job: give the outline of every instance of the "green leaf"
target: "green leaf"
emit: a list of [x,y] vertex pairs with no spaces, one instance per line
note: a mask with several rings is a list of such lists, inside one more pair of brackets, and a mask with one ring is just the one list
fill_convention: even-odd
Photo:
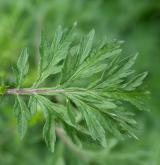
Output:
[[32,115],[34,115],[36,113],[37,109],[37,101],[36,97],[32,96],[31,96],[29,100],[28,106],[30,109],[31,116]]
[[66,35],[62,29],[61,26],[59,26],[56,31],[53,39],[51,43],[49,43],[45,40],[43,41],[42,39],[42,44],[40,58],[39,71],[39,76],[36,84],[38,85],[44,81],[45,79],[51,75],[52,75],[56,74],[60,72],[62,67],[62,64],[59,63],[63,60],[64,60],[68,52],[69,47],[71,42],[68,40]]
[[144,79],[145,79],[148,74],[149,73],[145,72],[143,73],[142,73],[132,77],[133,78],[130,78],[128,82],[123,85],[122,88],[123,89],[127,91],[131,91],[134,90],[142,84]]
[[[108,63],[107,60],[108,58],[112,58],[118,55],[121,51],[121,49],[119,49],[119,44],[120,46],[121,42],[115,42],[108,44],[106,43],[101,46],[94,48],[92,48],[92,51],[88,48],[90,51],[88,51],[87,56],[84,60],[81,60],[82,56],[84,56],[83,53],[83,44],[81,44],[76,47],[74,47],[74,51],[70,51],[67,56],[66,58],[62,69],[61,78],[60,84],[63,84],[68,87],[76,81],[80,81],[89,77],[93,77],[94,75],[95,74],[100,73],[104,71],[107,65],[110,61],[108,59]],[[92,36],[91,38],[93,39],[93,32],[89,32],[91,33],[87,36]],[[114,47],[113,49],[113,45],[117,45]],[[94,84],[90,84],[91,87]],[[88,41],[88,39],[85,40]],[[89,40],[90,42],[92,41],[90,40]],[[91,42],[90,45],[92,45]]]
[[58,118],[62,121],[66,123],[68,126],[72,127],[77,130],[85,134],[89,134],[88,133],[85,129],[86,128],[81,127],[78,125],[73,125],[71,121],[70,122],[70,117],[68,116],[67,109],[66,107],[60,104],[57,104],[52,102],[48,99],[43,96],[37,95],[34,96],[36,97],[38,101],[41,106],[45,116],[49,116],[48,115],[49,112],[54,114],[54,116]]
[[107,144],[106,139],[105,131],[99,120],[97,120],[97,118],[95,114],[94,113],[93,109],[82,102],[81,102],[77,100],[75,102],[82,113],[83,116],[85,120],[90,133],[93,139],[94,140],[98,140],[104,148]]
[[137,53],[135,56],[125,58],[121,60],[120,60],[119,56],[118,59],[116,56],[113,60],[106,68],[102,75],[102,76],[99,82],[96,83],[96,87],[98,88],[102,88],[116,86],[124,81],[124,77],[125,78],[130,75],[134,73],[134,69],[133,71],[131,68],[134,64],[137,57]]
[[42,107],[43,109],[44,107],[46,108],[44,109],[46,111],[47,108],[47,112],[45,112],[44,111],[46,117],[48,115],[48,109],[49,110],[52,110],[52,113],[60,118],[66,122],[66,123],[71,124],[66,110],[66,107],[62,105],[51,102],[51,101],[43,96],[37,95],[35,96],[38,101]]
[[17,118],[18,128],[19,133],[21,137],[21,139],[23,139],[27,131],[28,123],[28,119],[30,116],[29,110],[28,109],[24,101],[21,97],[17,95],[17,99],[15,103],[14,110],[15,114]]
[[80,44],[81,44],[79,52],[80,55],[81,53],[81,57],[80,64],[84,62],[84,61],[89,55],[91,51],[94,37],[95,33],[95,31],[96,30],[92,29],[87,36],[83,39],[82,40]]
[[55,124],[55,120],[53,116],[50,114],[46,117],[46,121],[43,129],[43,136],[47,145],[51,150],[51,152],[54,152],[55,148],[56,136],[55,128],[56,128]]
[[79,71],[80,70],[78,70],[81,65],[87,58],[90,54],[92,48],[93,40],[95,32],[94,30],[91,30],[87,36],[83,38],[78,46],[74,47],[74,49],[69,52],[65,60],[62,70],[60,84],[64,84],[65,82],[70,81],[75,78]]
[[19,88],[23,80],[27,74],[29,69],[28,58],[29,56],[26,48],[22,51],[17,63],[18,78],[18,86]]
[[146,111],[150,110],[147,108],[149,107],[147,102],[148,98],[149,100],[148,93],[142,92],[136,92],[130,91],[132,92],[117,91],[118,92],[114,91],[116,92],[105,92],[104,95],[105,96],[109,98],[113,98],[117,100],[125,101],[130,103],[136,107],[140,110],[144,110]]
[[67,109],[68,115],[73,125],[77,124],[76,123],[75,117],[75,113],[72,111],[74,110],[71,106],[70,100],[68,98],[66,102],[68,103],[66,103],[67,105]]
[[[95,31],[91,30],[87,35],[80,39],[74,31],[74,26],[70,29],[63,30],[59,25],[51,41],[42,37],[42,41],[40,49],[40,61],[38,67],[38,76],[36,81],[31,88],[19,89],[28,71],[28,55],[26,49],[23,51],[17,63],[17,67],[14,71],[17,76],[18,85],[14,91],[20,94],[16,97],[15,108],[15,114],[17,118],[19,130],[22,138],[26,132],[28,119],[35,114],[38,106],[39,106],[43,113],[46,121],[43,131],[43,135],[47,144],[52,151],[54,151],[56,138],[55,131],[56,124],[62,127],[75,144],[80,144],[81,148],[83,145],[83,141],[81,141],[81,137],[83,136],[90,141],[100,144],[104,147],[106,147],[108,138],[111,136],[115,136],[122,139],[126,136],[137,138],[134,132],[136,123],[130,110],[126,105],[126,101],[141,110],[147,110],[147,93],[139,88],[141,86],[147,74],[146,72],[137,74],[133,67],[137,58],[137,53],[135,56],[123,57],[121,54],[121,47],[122,41],[115,40],[110,42],[104,41],[95,43],[94,40]],[[53,84],[45,85],[44,81],[51,75],[54,75]],[[28,109],[26,105],[27,98],[24,101],[20,95],[25,95],[29,96]],[[44,87],[39,87],[41,83],[44,83]],[[2,87],[1,92],[2,94],[4,92]]]

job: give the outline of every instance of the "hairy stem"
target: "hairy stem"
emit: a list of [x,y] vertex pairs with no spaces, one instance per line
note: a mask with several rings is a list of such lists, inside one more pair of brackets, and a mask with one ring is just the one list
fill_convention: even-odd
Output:
[[43,95],[47,94],[46,95],[54,93],[70,93],[85,92],[92,91],[87,89],[82,88],[78,88],[74,89],[70,88],[66,89],[60,89],[44,88],[37,88],[37,90],[34,86],[34,88],[21,88],[5,89],[4,93],[3,94],[13,95],[16,94],[25,95],[40,94],[45,94]]
[[41,94],[45,93],[43,94],[48,93],[62,93],[67,92],[65,90],[61,89],[56,89],[58,90],[54,89],[56,90],[50,89],[33,89],[29,88],[19,89],[14,88],[16,89],[8,89],[6,90],[6,94],[12,95],[13,94],[23,94],[21,95],[26,94]]

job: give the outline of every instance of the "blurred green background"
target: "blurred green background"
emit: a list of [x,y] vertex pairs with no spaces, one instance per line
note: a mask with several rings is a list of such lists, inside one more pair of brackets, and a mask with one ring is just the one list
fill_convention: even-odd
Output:
[[89,163],[85,158],[69,149],[62,143],[58,140],[56,146],[56,150],[54,154],[49,151],[46,146],[42,137],[42,129],[44,121],[41,114],[37,114],[31,121],[29,130],[25,138],[22,142],[17,133],[16,121],[13,112],[13,99],[7,97],[2,100],[0,106],[0,165],[59,165],[86,165],[90,164],[96,165],[100,164],[105,165],[160,165],[160,113],[159,109],[160,105],[160,20],[160,0],[73,0],[0,0],[0,76],[1,82],[5,81],[9,86],[13,86],[14,78],[11,65],[15,64],[22,48],[28,46],[30,55],[30,63],[31,67],[29,77],[25,84],[28,86],[33,83],[36,73],[35,63],[37,65],[38,58],[37,54],[41,33],[45,33],[51,36],[58,25],[66,27],[71,26],[76,20],[78,23],[78,30],[79,34],[85,33],[93,27],[96,31],[96,39],[106,36],[109,40],[114,38],[124,40],[123,52],[124,56],[139,52],[139,57],[137,61],[136,67],[139,72],[146,70],[150,72],[144,86],[151,91],[151,101],[150,112],[139,112],[135,111],[138,124],[137,134],[140,140],[128,139],[121,141],[114,139],[110,139],[109,146],[106,150],[100,151],[95,151],[85,157],[91,157]]

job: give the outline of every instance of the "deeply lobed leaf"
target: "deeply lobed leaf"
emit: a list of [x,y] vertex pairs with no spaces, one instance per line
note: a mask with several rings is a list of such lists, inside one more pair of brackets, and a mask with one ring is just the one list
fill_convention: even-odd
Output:
[[[74,37],[74,27],[69,30],[63,30],[59,26],[51,43],[46,40],[42,40],[40,60],[37,80],[33,85],[29,94],[30,98],[28,103],[29,111],[21,96],[17,95],[16,98],[15,111],[18,121],[19,129],[23,138],[28,127],[27,126],[28,114],[34,115],[36,112],[39,105],[44,113],[46,122],[43,131],[43,135],[47,144],[53,152],[54,150],[56,139],[56,126],[63,127],[75,143],[80,144],[80,134],[91,138],[99,144],[106,148],[107,142],[107,138],[112,135],[122,138],[126,135],[130,137],[136,137],[133,130],[134,130],[136,122],[133,118],[133,114],[128,110],[126,110],[125,102],[128,102],[135,106],[141,110],[147,109],[143,97],[146,96],[145,92],[139,89],[148,73],[145,72],[140,74],[136,74],[133,66],[136,60],[137,56],[122,57],[121,52],[121,46],[122,42],[116,41],[108,42],[104,41],[96,44],[94,40],[95,31],[91,30],[87,35],[78,41]],[[18,83],[19,88],[28,70],[28,55],[26,49],[21,55],[17,63]],[[48,77],[54,75],[59,81],[58,86],[50,87],[40,87],[40,85],[46,81]],[[55,103],[50,100],[51,95],[56,102]],[[21,67],[21,63],[23,63],[23,67]],[[68,130],[72,131],[70,134]]]

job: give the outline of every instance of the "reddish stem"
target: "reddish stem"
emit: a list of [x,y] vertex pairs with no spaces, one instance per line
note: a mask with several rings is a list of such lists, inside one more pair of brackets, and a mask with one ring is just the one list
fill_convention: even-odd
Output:
[[58,90],[54,89],[56,90],[50,89],[33,89],[27,88],[25,89],[7,89],[6,94],[28,94],[43,93],[63,93],[66,91],[62,89],[56,89]]

